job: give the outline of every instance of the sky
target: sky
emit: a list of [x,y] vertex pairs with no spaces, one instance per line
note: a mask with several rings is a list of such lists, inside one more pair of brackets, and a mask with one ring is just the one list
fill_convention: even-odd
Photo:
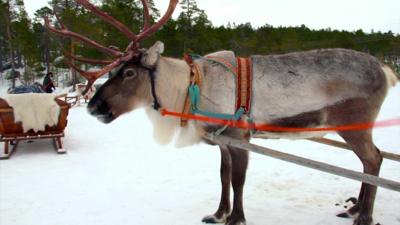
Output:
[[[237,24],[249,22],[256,27],[268,24],[275,26],[298,26],[303,24],[312,29],[332,28],[333,29],[353,31],[361,29],[368,33],[372,31],[380,31],[385,32],[390,31],[400,34],[400,0],[394,0],[305,0],[301,1],[289,0],[197,0],[199,8],[205,10],[209,18],[215,26],[223,25],[227,25],[228,22]],[[46,5],[49,0],[25,0],[26,8],[29,14],[33,15],[34,11]],[[156,6],[163,12],[166,8],[168,4],[169,0],[155,0]],[[176,17],[180,14],[178,9],[172,17]]]

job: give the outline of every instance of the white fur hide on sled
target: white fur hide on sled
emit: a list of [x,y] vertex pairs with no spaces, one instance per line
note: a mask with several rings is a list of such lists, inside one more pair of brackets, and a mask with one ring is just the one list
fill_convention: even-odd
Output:
[[60,111],[59,105],[55,101],[56,94],[48,94],[28,93],[26,94],[8,94],[3,97],[9,105],[13,108],[14,112],[14,116],[15,122],[21,122],[24,132],[26,132],[31,129],[36,132],[39,131],[44,131],[46,125],[51,126],[57,125]]

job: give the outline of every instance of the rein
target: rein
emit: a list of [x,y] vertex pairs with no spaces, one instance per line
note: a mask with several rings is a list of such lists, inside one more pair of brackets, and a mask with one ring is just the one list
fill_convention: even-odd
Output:
[[238,128],[243,129],[247,129],[259,131],[274,132],[323,132],[346,131],[350,131],[365,130],[375,128],[379,128],[396,126],[400,126],[400,118],[389,119],[375,122],[360,123],[347,125],[328,127],[291,127],[279,126],[268,124],[258,124],[251,122],[241,120],[239,121],[226,120],[222,119],[214,118],[198,115],[178,113],[162,109],[160,113],[164,116],[170,116],[189,119],[209,123],[221,125],[228,127]]

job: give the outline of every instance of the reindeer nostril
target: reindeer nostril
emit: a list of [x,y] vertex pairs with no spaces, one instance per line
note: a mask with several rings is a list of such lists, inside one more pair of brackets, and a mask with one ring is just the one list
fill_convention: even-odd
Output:
[[105,101],[92,101],[94,102],[90,102],[87,107],[88,113],[94,116],[109,115],[110,113],[110,109]]
[[96,115],[96,107],[92,105],[88,105],[87,108],[88,113],[92,115]]
[[97,102],[93,101],[90,101],[88,105],[87,104],[87,109],[88,113],[94,116],[98,115],[99,113],[100,115],[99,108]]

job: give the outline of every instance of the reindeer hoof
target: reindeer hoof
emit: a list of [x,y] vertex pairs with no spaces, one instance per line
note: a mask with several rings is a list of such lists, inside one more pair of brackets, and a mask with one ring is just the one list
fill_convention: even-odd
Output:
[[246,225],[246,222],[244,218],[242,217],[240,217],[232,215],[230,216],[229,216],[225,225]]
[[352,218],[352,216],[347,212],[342,212],[344,213],[340,213],[336,215],[337,217],[344,218]]
[[246,225],[246,222],[245,221],[241,221],[239,222],[229,222],[225,224],[227,225]]
[[202,220],[203,223],[217,224],[218,223],[225,223],[227,219],[228,215],[229,214],[224,214],[221,216],[217,216],[217,212],[216,214],[204,217]]
[[339,203],[338,203],[335,205],[343,207],[345,209],[349,209],[346,211],[338,214],[335,216],[342,218],[354,218],[358,213],[360,209],[359,204],[359,203],[355,197],[351,197],[345,201],[346,202],[341,204]]
[[360,214],[354,221],[353,225],[371,225],[373,220],[371,216],[365,215]]

